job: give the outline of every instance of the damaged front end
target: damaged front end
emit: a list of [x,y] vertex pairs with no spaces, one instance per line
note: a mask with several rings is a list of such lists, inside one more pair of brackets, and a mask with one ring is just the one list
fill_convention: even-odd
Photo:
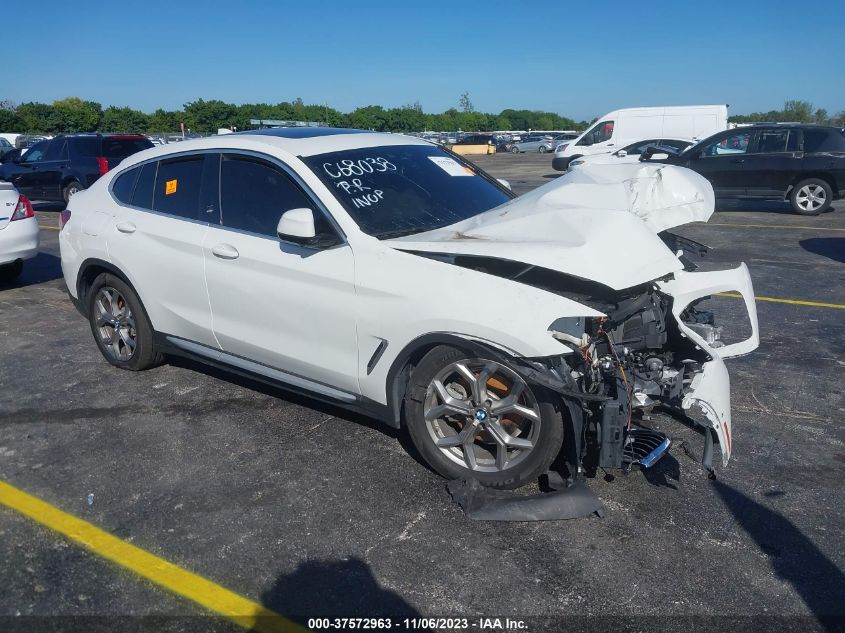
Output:
[[[759,343],[753,288],[747,268],[744,264],[735,269],[712,272],[680,271],[668,279],[618,293],[608,288],[591,296],[578,295],[577,300],[605,313],[605,317],[559,319],[550,326],[550,333],[572,352],[558,357],[524,362],[526,373],[533,382],[560,393],[568,409],[572,426],[567,458],[571,471],[580,472],[586,464],[607,469],[638,463],[648,468],[666,452],[670,442],[636,424],[640,413],[658,408],[672,413],[704,434],[703,464],[711,472],[714,438],[719,444],[724,467],[731,455],[730,381],[723,359],[751,352]],[[738,293],[744,301],[751,326],[751,335],[742,341],[725,346],[721,341],[722,331],[713,314],[696,308],[700,301],[725,291]]]

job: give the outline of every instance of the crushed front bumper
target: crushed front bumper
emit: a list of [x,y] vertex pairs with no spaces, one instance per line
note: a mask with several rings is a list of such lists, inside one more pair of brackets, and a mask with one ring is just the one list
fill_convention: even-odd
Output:
[[[672,313],[681,332],[710,356],[711,360],[703,363],[701,372],[695,375],[689,388],[684,394],[681,407],[688,412],[695,405],[705,417],[701,424],[715,432],[719,442],[724,466],[728,463],[732,448],[732,427],[730,401],[730,382],[728,372],[723,359],[749,353],[759,346],[758,321],[752,283],[747,266],[743,263],[736,269],[708,272],[677,272],[673,280],[657,283],[661,291],[673,298]],[[721,347],[712,347],[705,342],[702,337],[682,321],[681,314],[693,302],[704,297],[727,292],[735,292],[740,294],[745,304],[752,333],[746,340]]]

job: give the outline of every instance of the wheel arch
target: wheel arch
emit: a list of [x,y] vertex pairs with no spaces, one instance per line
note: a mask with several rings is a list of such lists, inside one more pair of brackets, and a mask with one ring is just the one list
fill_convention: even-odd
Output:
[[125,273],[112,263],[96,258],[90,258],[83,261],[79,268],[76,284],[78,306],[83,313],[87,303],[88,295],[92,283],[100,274],[107,273],[116,276],[129,286],[138,297],[142,304],[142,308],[146,311],[144,300],[134,283]]
[[794,188],[801,182],[810,179],[817,179],[825,181],[831,187],[833,199],[837,199],[839,191],[835,177],[831,173],[822,171],[811,171],[813,172],[802,173],[795,176],[786,191],[783,199],[788,199]]
[[393,428],[401,428],[404,424],[402,417],[403,404],[413,369],[428,352],[437,347],[443,345],[457,348],[469,353],[487,352],[511,359],[511,355],[501,348],[489,343],[457,334],[444,332],[426,334],[419,337],[407,344],[394,359],[388,372],[385,386],[387,399],[388,417],[385,421]]

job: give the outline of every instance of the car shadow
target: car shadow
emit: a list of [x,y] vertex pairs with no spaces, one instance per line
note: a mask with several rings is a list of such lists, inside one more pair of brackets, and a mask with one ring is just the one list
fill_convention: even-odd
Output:
[[416,449],[404,425],[402,429],[395,429],[382,421],[361,413],[293,391],[286,389],[281,385],[273,385],[188,358],[177,356],[167,356],[167,363],[172,366],[190,370],[275,398],[345,420],[377,431],[397,441],[409,456],[429,471],[434,472]]
[[743,199],[727,199],[717,198],[715,202],[715,211],[728,213],[733,212],[766,212],[790,215],[795,215],[790,204],[782,201]]
[[809,252],[826,257],[840,263],[845,263],[845,238],[840,238],[811,238],[799,241],[800,246]]
[[391,618],[395,627],[404,619],[420,618],[422,614],[398,594],[380,586],[367,563],[357,557],[337,561],[307,560],[301,563],[293,573],[279,576],[271,588],[262,594],[262,605],[307,627],[308,618]]
[[28,260],[24,263],[23,270],[20,276],[15,280],[11,282],[6,282],[0,281],[0,291],[8,289],[25,287],[59,279],[63,277],[61,266],[61,261],[58,256],[43,252],[39,252],[35,258]]
[[31,201],[32,206],[34,211],[39,212],[60,212],[66,208],[66,204],[60,202],[40,201]]
[[755,542],[760,550],[766,555],[773,570],[777,576],[790,584],[822,626],[829,631],[842,631],[845,624],[845,574],[790,521],[777,512],[757,502],[723,482],[717,480],[712,483],[715,490],[736,521]]

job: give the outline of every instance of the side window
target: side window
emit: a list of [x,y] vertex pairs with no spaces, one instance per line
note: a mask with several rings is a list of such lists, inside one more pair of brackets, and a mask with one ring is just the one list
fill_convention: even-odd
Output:
[[[314,210],[314,205],[309,198],[290,177],[277,167],[267,162],[249,157],[236,155],[223,155],[221,167],[221,224],[226,227],[277,237],[277,225],[282,214],[290,209],[307,207]],[[319,210],[314,211],[316,233],[334,233],[329,222]]]
[[62,158],[67,156],[66,143],[65,138],[52,140],[45,154],[44,160],[49,161],[54,161],[61,160]]
[[734,133],[704,147],[702,151],[702,156],[716,156],[738,154],[742,154],[746,153],[752,135],[752,131],[744,131]]
[[691,145],[692,143],[684,141],[679,140],[667,139],[661,139],[659,143],[659,147],[665,147],[673,150],[679,153],[681,152]]
[[203,171],[204,155],[183,157],[160,161],[155,182],[155,190],[153,196],[153,210],[159,212],[194,220],[198,219],[199,213],[199,201]]
[[650,146],[659,144],[657,140],[648,140],[629,147],[626,151],[627,155],[641,155],[646,148]]
[[23,162],[29,163],[43,160],[50,141],[42,141],[37,143],[27,150],[23,157]]
[[140,168],[140,172],[131,197],[131,205],[146,209],[151,209],[158,162],[152,162],[144,165]]
[[789,129],[780,129],[776,130],[761,130],[759,134],[759,138],[757,146],[757,153],[763,153],[786,152],[790,133]]
[[842,130],[829,128],[825,129],[805,129],[803,130],[804,144],[803,150],[806,152],[841,152],[845,151],[845,134]]
[[131,204],[132,194],[139,174],[142,168],[138,167],[130,170],[118,176],[115,180],[112,186],[112,192],[116,199],[122,203],[127,204]]
[[614,127],[614,121],[601,121],[594,126],[587,132],[582,140],[576,144],[580,146],[587,146],[607,141],[612,138]]

